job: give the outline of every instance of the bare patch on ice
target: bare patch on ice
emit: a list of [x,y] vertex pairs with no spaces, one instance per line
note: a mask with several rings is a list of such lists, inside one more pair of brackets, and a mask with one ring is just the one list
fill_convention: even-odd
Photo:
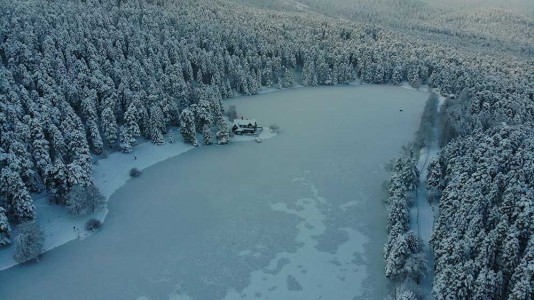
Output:
[[343,211],[346,211],[348,208],[356,206],[361,202],[357,201],[353,200],[355,201],[350,201],[343,204],[339,206]]
[[[338,246],[336,250],[331,252],[321,251],[317,237],[330,234],[337,230],[329,230],[325,222],[326,217],[321,210],[329,206],[328,201],[320,196],[317,187],[304,178],[297,178],[292,181],[306,187],[312,196],[298,199],[291,203],[277,203],[270,205],[273,210],[283,212],[297,217],[301,220],[297,225],[298,233],[295,239],[302,246],[292,253],[286,252],[278,253],[265,268],[251,272],[250,283],[241,293],[231,288],[224,299],[248,299],[252,298],[267,299],[280,299],[287,298],[288,290],[295,298],[306,299],[322,297],[327,300],[331,295],[336,294],[338,299],[353,299],[358,291],[362,290],[367,271],[364,262],[364,245],[368,240],[362,233],[350,228],[343,228],[338,231],[345,233],[346,240]],[[241,252],[249,254],[248,249]]]

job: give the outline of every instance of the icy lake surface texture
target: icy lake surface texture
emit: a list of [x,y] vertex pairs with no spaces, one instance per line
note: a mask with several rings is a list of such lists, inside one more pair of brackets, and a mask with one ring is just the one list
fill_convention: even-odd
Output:
[[131,180],[111,197],[109,205],[110,212],[101,231],[81,241],[74,241],[46,253],[40,263],[19,266],[0,272],[0,299],[125,299],[142,300],[165,299],[383,299],[387,291],[382,252],[386,236],[383,182],[386,178],[384,165],[399,154],[401,147],[413,139],[428,94],[396,87],[366,85],[355,87],[328,87],[292,89],[250,97],[240,97],[225,102],[236,105],[240,115],[257,119],[260,125],[279,124],[281,131],[279,135],[262,143],[249,142],[199,148],[146,169],[141,177]]

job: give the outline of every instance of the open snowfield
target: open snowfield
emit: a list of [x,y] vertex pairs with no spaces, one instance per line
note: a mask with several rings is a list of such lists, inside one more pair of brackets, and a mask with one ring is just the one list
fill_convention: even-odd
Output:
[[204,147],[164,161],[146,169],[141,177],[128,181],[110,197],[106,222],[101,231],[82,240],[76,240],[46,253],[39,264],[20,265],[0,272],[0,299],[174,299],[334,299],[379,299],[386,295],[386,281],[383,269],[382,249],[386,238],[383,181],[387,178],[383,167],[388,160],[397,156],[401,147],[413,139],[428,94],[396,87],[364,85],[356,87],[326,87],[293,89],[251,97],[239,97],[226,102],[237,106],[239,115],[256,118],[260,125],[278,124],[282,130],[279,135],[260,144],[253,142]]

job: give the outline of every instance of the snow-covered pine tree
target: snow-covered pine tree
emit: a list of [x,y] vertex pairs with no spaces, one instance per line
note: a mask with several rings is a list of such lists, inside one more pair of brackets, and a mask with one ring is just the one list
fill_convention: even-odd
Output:
[[68,193],[69,189],[68,176],[67,169],[61,157],[58,157],[53,164],[47,171],[47,174],[45,178],[45,183],[49,192],[50,192],[53,200],[57,203],[62,203],[65,195]]
[[427,179],[428,201],[433,202],[438,201],[441,195],[442,185],[441,187],[442,175],[441,166],[438,160],[435,160],[430,163],[428,167]]
[[202,130],[203,140],[205,145],[211,145],[212,143],[212,135],[211,128],[210,124],[206,123],[205,123]]
[[388,256],[386,260],[386,264],[385,271],[386,277],[395,280],[399,280],[403,279],[403,275],[402,271],[404,267],[405,263],[408,258],[410,254],[410,250],[408,244],[404,235],[400,235],[395,241],[393,245],[392,250]]
[[30,122],[30,127],[32,143],[32,153],[38,173],[43,177],[47,168],[51,163],[49,152],[49,142],[45,138],[41,123],[42,122],[34,117]]
[[3,161],[3,164],[10,167],[13,171],[18,173],[21,177],[27,187],[33,192],[40,192],[42,188],[42,184],[40,180],[39,174],[35,171],[35,166],[31,158],[32,157],[28,152],[23,144],[17,141],[9,142],[9,153],[0,156],[0,161]]
[[164,140],[162,132],[165,128],[165,125],[163,113],[159,105],[153,104],[150,109],[149,129],[152,142],[157,145],[161,145],[165,144],[165,140]]
[[194,109],[196,124],[198,126],[203,129],[204,124],[208,124],[210,127],[213,123],[213,113],[212,102],[208,100],[200,100],[198,104],[199,105],[193,105]]
[[230,135],[228,131],[219,131],[216,133],[217,143],[220,145],[228,144],[230,140]]
[[4,208],[0,207],[0,247],[1,247],[5,246],[11,243],[11,228]]
[[287,68],[284,68],[284,70],[282,82],[282,87],[284,88],[288,88],[293,87],[294,83],[293,74],[291,70]]
[[97,105],[97,95],[95,90],[91,89],[85,88],[83,92],[85,96],[81,103],[83,120],[86,120],[87,135],[90,143],[94,152],[98,154],[102,153],[103,147],[104,145],[98,129],[98,116],[96,107]]
[[57,126],[52,123],[50,123],[48,129],[48,134],[50,137],[51,155],[54,159],[58,157],[62,157],[66,155],[67,153],[67,147],[62,133],[58,128]]
[[420,251],[420,247],[419,242],[413,233],[410,231],[405,234],[398,235],[391,249],[390,253],[386,259],[386,277],[396,281],[402,281],[408,278],[416,281],[423,275],[427,268],[425,259],[423,255]]
[[11,139],[19,141],[24,144],[29,144],[31,140],[31,135],[30,126],[27,124],[31,122],[29,120],[29,116],[24,116],[23,118],[23,122],[19,121],[15,121],[15,129],[12,136],[9,138]]
[[167,97],[162,101],[161,108],[163,115],[164,121],[162,127],[165,127],[165,125],[174,125],[179,124],[179,112],[178,105],[173,101],[169,98]]
[[7,204],[6,209],[7,207],[8,215],[16,222],[22,222],[33,221],[35,218],[35,208],[31,197],[18,173],[13,172],[10,168],[4,167],[1,172],[0,177],[0,191],[2,196]]
[[371,63],[369,62],[365,64],[362,70],[362,74],[361,78],[363,82],[368,83],[372,83],[372,81],[374,77],[374,73],[376,65],[376,63]]
[[102,129],[108,145],[110,146],[108,147],[113,147],[117,140],[117,124],[115,115],[111,107],[107,107],[102,111],[101,116],[101,127]]
[[482,268],[477,277],[474,284],[473,293],[473,299],[498,299],[498,295],[502,290],[502,273],[497,273],[490,269],[486,268]]
[[518,238],[521,233],[515,225],[509,226],[511,225],[507,224],[506,225],[508,232],[505,239],[503,243],[503,248],[500,252],[501,256],[503,270],[502,272],[505,278],[509,279],[512,275],[518,264],[520,259],[520,254],[521,246]]
[[380,84],[384,83],[385,72],[384,68],[381,64],[377,64],[375,71],[373,75],[373,80],[372,82],[376,84]]
[[120,127],[119,140],[119,146],[121,151],[125,153],[129,153],[132,152],[132,146],[131,144],[132,138],[130,134],[130,130],[128,129],[127,125],[123,125]]
[[391,82],[394,85],[401,85],[403,78],[403,70],[402,65],[398,64],[393,68],[393,72]]
[[183,138],[185,143],[189,143],[197,146],[196,132],[195,117],[192,111],[188,109],[184,109],[181,114],[180,117],[180,132]]
[[91,157],[88,145],[86,140],[81,132],[77,130],[73,130],[70,141],[68,145],[69,151],[69,155],[71,162],[67,166],[67,171],[69,183],[70,187],[76,184],[86,185],[92,182],[91,173]]
[[315,66],[315,62],[312,60],[305,62],[302,72],[302,82],[304,86],[317,86],[319,82],[318,79],[318,75]]
[[273,85],[273,77],[272,66],[272,62],[270,59],[266,59],[265,66],[263,67],[263,71],[261,75],[262,79],[262,84],[269,87]]
[[523,300],[532,299],[534,295],[534,291],[533,287],[532,282],[534,275],[534,239],[531,237],[528,241],[528,243],[522,258],[512,277],[509,289],[510,289],[509,299],[516,300]]
[[[220,109],[219,112],[216,116],[216,121],[217,131],[216,136],[217,142],[219,145],[224,144],[228,144],[230,138],[228,126],[226,121],[222,115],[222,113]],[[235,110],[235,105],[234,108]]]
[[128,129],[128,134],[131,138],[130,143],[134,143],[136,140],[141,134],[141,133],[138,121],[138,110],[135,103],[133,103],[129,105],[124,117],[126,122],[126,125]]
[[103,150],[103,143],[98,127],[96,120],[92,119],[87,120],[88,136],[91,143],[93,151],[97,154],[101,154]]

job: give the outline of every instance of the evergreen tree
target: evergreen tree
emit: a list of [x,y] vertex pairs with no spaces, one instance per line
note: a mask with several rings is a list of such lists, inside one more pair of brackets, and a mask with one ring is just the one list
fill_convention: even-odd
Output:
[[196,133],[195,118],[194,114],[188,109],[184,109],[181,114],[180,117],[180,133],[181,133],[185,143],[189,143],[195,145],[197,145]]
[[132,146],[131,144],[132,138],[130,134],[130,131],[127,126],[123,125],[120,129],[119,144],[120,150],[125,153],[129,153],[132,152]]
[[203,136],[204,144],[207,145],[211,145],[212,143],[212,134],[210,125],[206,123],[207,124],[204,124],[202,132]]
[[113,111],[109,106],[102,111],[101,118],[101,124],[104,135],[109,146],[111,146],[111,147],[116,143],[117,139],[117,125],[116,118]]
[[133,143],[137,140],[135,139],[141,135],[141,133],[140,128],[138,122],[138,109],[137,109],[135,104],[132,103],[128,108],[125,114],[125,117],[126,125],[128,129],[128,134],[131,138],[130,143]]
[[10,244],[11,242],[11,230],[6,213],[5,209],[1,207],[0,208],[0,247],[2,247]]
[[68,145],[69,150],[69,154],[71,161],[67,166],[67,171],[69,183],[70,187],[76,184],[86,185],[92,182],[91,175],[91,157],[88,145],[86,140],[83,135],[78,131],[76,130],[72,132],[71,139]]
[[87,121],[88,133],[89,139],[92,145],[92,147],[93,151],[97,154],[101,154],[103,150],[103,143],[98,127],[97,122],[93,119],[91,119]]
[[318,84],[317,71],[316,73],[315,65],[314,61],[307,61],[304,65],[302,72],[302,82],[304,86],[317,86]]
[[43,130],[41,125],[41,121],[35,118],[31,120],[30,125],[32,144],[32,153],[38,173],[43,177],[47,168],[51,163],[49,152],[49,142],[45,138]]
[[293,87],[294,83],[294,81],[292,71],[287,68],[284,68],[284,73],[282,82],[282,87],[286,88]]
[[32,199],[19,175],[7,167],[2,169],[0,176],[0,192],[6,204],[5,208],[7,208],[9,216],[17,222],[23,222],[35,220],[35,208]]
[[39,176],[35,170],[36,167],[31,159],[31,156],[26,149],[25,145],[17,141],[14,141],[9,144],[9,153],[2,155],[1,161],[12,170],[20,175],[23,181],[30,191],[35,192],[40,192],[42,188]]
[[61,203],[68,192],[70,187],[69,185],[67,169],[63,162],[61,158],[58,158],[51,167],[47,170],[47,174],[45,179],[45,183],[49,192],[51,193],[53,200],[57,203]]
[[150,131],[151,138],[153,143],[157,145],[161,145],[166,144],[163,137],[162,130],[166,130],[164,120],[163,113],[161,109],[158,105],[153,105],[150,109],[150,119],[149,123]]
[[59,157],[63,157],[66,156],[67,152],[67,148],[64,137],[62,133],[57,127],[56,125],[52,124],[50,124],[48,129],[50,138],[51,153],[51,157],[55,158]]

